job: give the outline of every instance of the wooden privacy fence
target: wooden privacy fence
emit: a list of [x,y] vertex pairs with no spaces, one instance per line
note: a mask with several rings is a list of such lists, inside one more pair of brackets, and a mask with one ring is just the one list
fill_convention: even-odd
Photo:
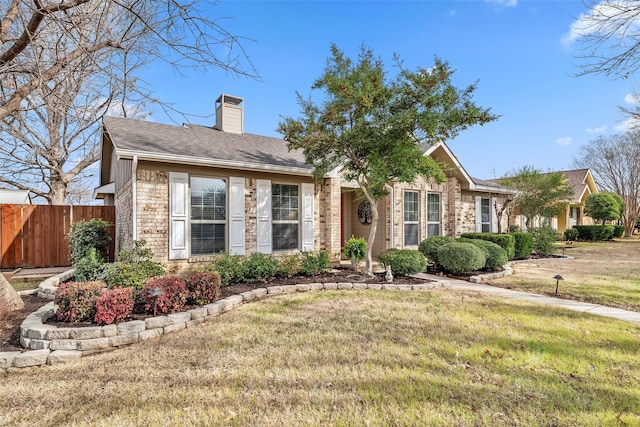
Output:
[[[0,243],[1,249],[0,268],[30,267],[29,268],[43,267],[66,266],[70,265],[68,242],[65,237],[69,231],[72,222],[100,218],[111,223],[115,224],[115,206],[64,206],[42,205],[22,205],[0,204]],[[112,225],[109,229],[112,239],[108,254],[111,261],[114,253],[115,229]]]

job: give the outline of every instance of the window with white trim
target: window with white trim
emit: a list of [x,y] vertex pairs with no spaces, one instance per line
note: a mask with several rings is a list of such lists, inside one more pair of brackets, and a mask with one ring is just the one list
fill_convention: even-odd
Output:
[[482,198],[481,201],[481,232],[491,232],[491,203],[489,198]]
[[271,200],[272,206],[272,246],[273,250],[295,250],[299,248],[299,185],[277,184],[272,184]]
[[404,198],[403,204],[404,210],[404,246],[417,246],[419,239],[419,193],[416,191],[404,191],[403,199]]
[[441,234],[441,215],[440,194],[436,193],[429,193],[427,196],[427,237],[433,236],[437,236]]
[[191,255],[211,255],[225,251],[226,243],[226,226],[227,220],[226,209],[227,193],[226,180],[217,178],[191,177],[190,182],[190,243]]

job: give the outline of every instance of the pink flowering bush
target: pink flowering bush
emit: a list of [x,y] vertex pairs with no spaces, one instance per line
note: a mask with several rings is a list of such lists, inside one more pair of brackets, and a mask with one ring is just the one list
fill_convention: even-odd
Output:
[[[155,309],[159,313],[173,313],[181,310],[187,302],[188,292],[186,285],[185,280],[178,276],[162,276],[149,279],[141,294],[142,299],[145,305],[145,311],[153,313]],[[160,295],[153,296],[151,291],[157,287]]]
[[132,314],[134,306],[133,292],[131,287],[122,288],[116,287],[112,289],[104,289],[96,302],[96,313],[94,319],[99,325],[106,325],[125,320]]
[[87,282],[71,282],[61,284],[56,291],[54,302],[57,307],[55,314],[55,318],[60,321],[73,322],[93,321],[96,313],[96,302],[101,294],[102,290],[106,288],[106,283],[99,281],[91,281]]
[[221,281],[220,277],[217,273],[203,272],[192,272],[186,275],[186,285],[189,292],[188,301],[191,303],[198,305],[204,305],[214,302],[220,298],[220,289]]

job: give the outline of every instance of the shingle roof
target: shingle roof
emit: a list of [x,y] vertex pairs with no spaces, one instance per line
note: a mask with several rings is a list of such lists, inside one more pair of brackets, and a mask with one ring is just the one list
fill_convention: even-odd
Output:
[[583,193],[586,185],[587,185],[586,180],[587,173],[589,172],[589,169],[578,169],[576,170],[560,171],[567,180],[567,184],[573,189],[574,193],[574,200],[578,200]]
[[220,131],[214,128],[196,125],[174,126],[145,121],[111,117],[104,117],[103,122],[106,130],[117,152],[144,155],[166,157],[166,161],[179,161],[200,160],[268,169],[273,167],[291,169],[301,169],[300,173],[311,173],[313,167],[305,163],[304,156],[301,150],[288,151],[286,141],[276,138],[250,134],[237,134]]

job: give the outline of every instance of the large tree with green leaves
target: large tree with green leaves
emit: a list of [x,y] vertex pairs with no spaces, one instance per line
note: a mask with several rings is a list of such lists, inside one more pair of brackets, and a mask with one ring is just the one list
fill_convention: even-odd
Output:
[[567,184],[567,180],[561,172],[544,173],[531,166],[524,166],[507,174],[507,176],[500,179],[500,185],[516,190],[513,202],[516,210],[526,217],[526,227],[530,228],[532,219],[536,217],[553,217],[559,214],[564,206],[574,195],[573,189]]
[[323,103],[316,103],[311,98],[305,99],[298,93],[298,102],[301,108],[301,118],[285,117],[277,129],[288,142],[290,149],[302,149],[308,163],[313,165],[316,178],[321,179],[329,170],[340,167],[345,178],[357,183],[362,194],[372,205],[373,217],[368,241],[365,271],[370,274],[372,261],[371,252],[376,233],[378,216],[377,202],[387,194],[390,181],[412,182],[419,176],[442,181],[446,178],[439,165],[423,153],[429,145],[454,137],[470,126],[489,122],[498,119],[490,110],[477,106],[471,99],[477,83],[460,90],[450,83],[454,70],[445,62],[436,57],[433,66],[412,71],[404,69],[398,57],[393,57],[399,69],[391,78],[386,74],[382,60],[374,56],[372,50],[362,46],[356,62],[347,56],[335,45],[331,45],[331,53],[323,74],[313,83],[312,90],[323,91]]

